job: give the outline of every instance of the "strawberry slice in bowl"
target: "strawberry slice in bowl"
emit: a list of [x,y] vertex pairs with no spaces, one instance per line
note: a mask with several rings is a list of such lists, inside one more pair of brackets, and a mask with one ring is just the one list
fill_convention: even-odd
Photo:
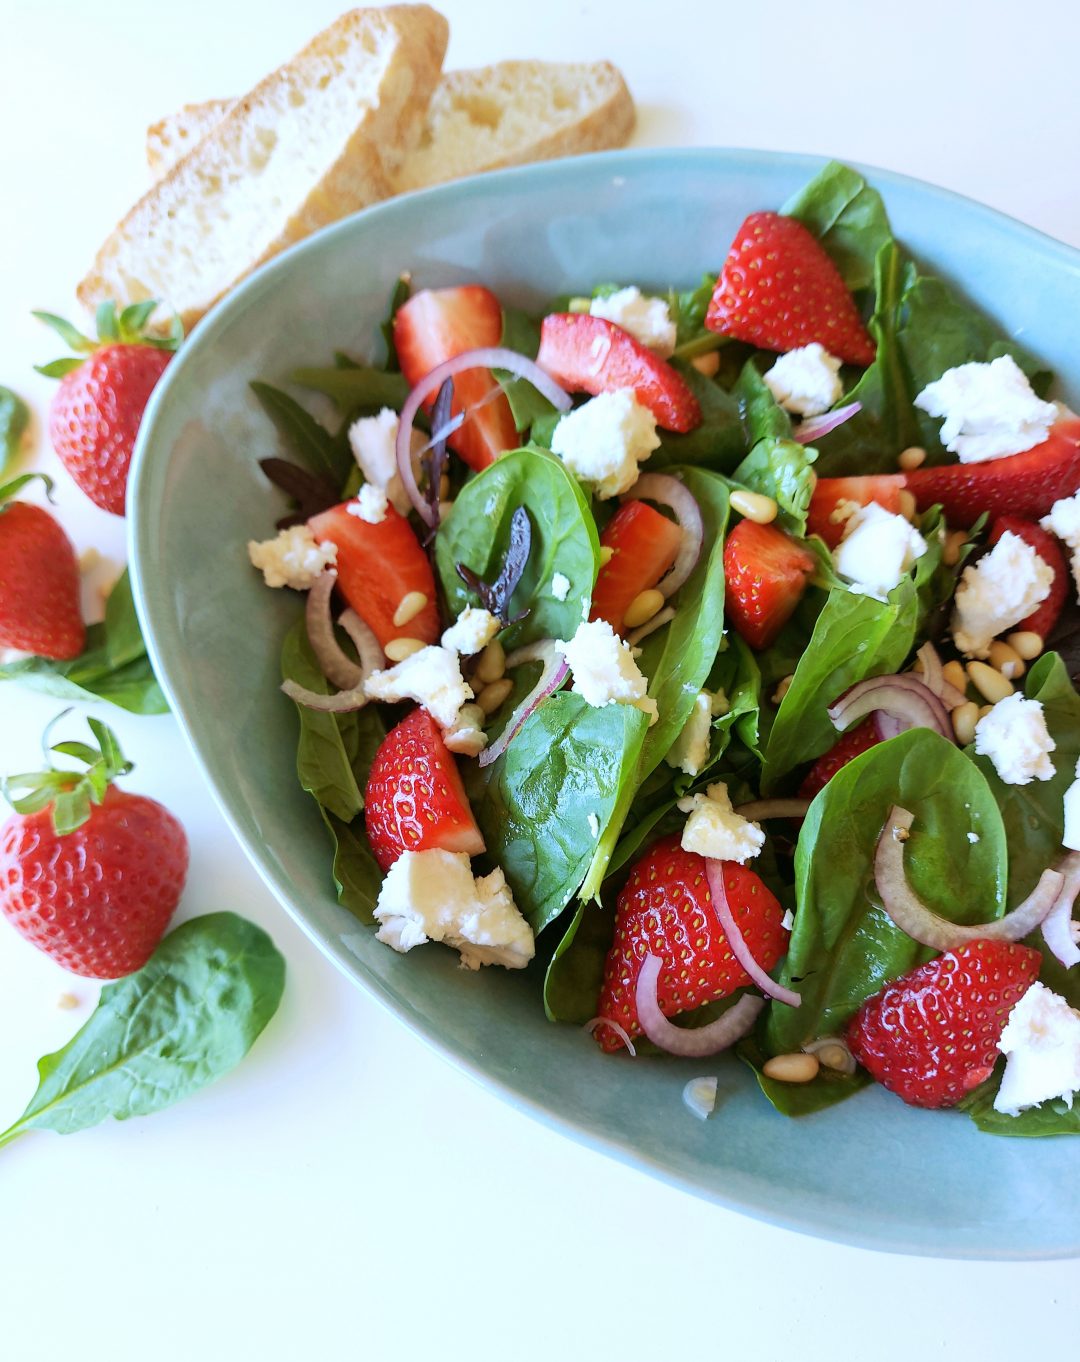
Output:
[[726,585],[725,610],[736,630],[753,649],[762,650],[771,644],[794,612],[817,566],[812,554],[784,532],[771,525],[742,520],[729,533],[724,548],[724,570]]
[[610,550],[610,556],[600,567],[593,593],[590,619],[606,619],[618,633],[625,633],[624,619],[631,605],[643,591],[655,588],[674,563],[683,539],[679,526],[642,501],[630,500],[623,505],[602,532],[600,538],[601,550]]

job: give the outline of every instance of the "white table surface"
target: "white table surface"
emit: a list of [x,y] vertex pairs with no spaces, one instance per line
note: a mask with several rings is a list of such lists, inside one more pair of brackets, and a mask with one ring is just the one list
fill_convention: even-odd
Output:
[[[31,1135],[0,1154],[0,1353],[11,1362],[276,1359],[570,1359],[711,1356],[907,1359],[914,1327],[927,1355],[994,1358],[1047,1350],[1075,1328],[1075,1263],[973,1264],[898,1258],[814,1241],[714,1208],[549,1132],[466,1079],[330,967],[271,897],[232,840],[170,718],[137,719],[99,705],[139,767],[128,785],[163,800],[187,825],[193,855],[184,913],[233,907],[267,926],[289,960],[286,1001],[266,1034],[235,1074],[165,1114],[69,1136]],[[724,144],[827,153],[903,171],[958,189],[1080,246],[1080,119],[1075,91],[1080,20],[1074,5],[867,3],[548,0],[541,4],[444,0],[453,27],[448,65],[472,65],[509,56],[613,59],[622,67],[640,106],[637,144]],[[340,0],[199,0],[165,7],[132,0],[0,0],[0,165],[0,378],[35,405],[33,466],[57,472],[40,427],[52,386],[29,368],[61,352],[29,312],[33,306],[73,314],[73,287],[103,234],[147,182],[140,139],[146,123],[182,102],[241,92],[337,13]],[[95,989],[66,975],[0,923],[0,1127],[19,1112],[34,1087],[36,1057],[60,1045],[91,1011]],[[39,733],[60,706],[7,684],[0,691],[0,765],[5,772],[34,767]],[[123,556],[122,522],[95,510],[60,473],[58,513],[79,546]],[[81,1002],[74,1012],[56,1006],[69,989]]]

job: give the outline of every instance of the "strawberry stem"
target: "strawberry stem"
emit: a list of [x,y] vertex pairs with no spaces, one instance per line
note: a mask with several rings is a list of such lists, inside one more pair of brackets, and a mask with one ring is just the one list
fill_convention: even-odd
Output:
[[95,319],[97,340],[90,339],[64,318],[44,311],[33,311],[32,315],[56,331],[76,355],[60,358],[44,365],[34,366],[36,371],[47,377],[59,379],[79,366],[87,356],[103,346],[118,344],[143,344],[154,348],[175,351],[184,339],[183,326],[179,317],[173,316],[166,335],[148,333],[146,329],[159,301],[152,299],[128,305],[117,316],[116,303],[109,299],[98,306]]
[[[4,796],[17,813],[27,815],[51,806],[53,826],[58,836],[66,835],[88,820],[93,804],[101,804],[112,781],[134,769],[125,758],[115,735],[105,724],[91,717],[87,721],[98,746],[72,740],[50,745],[49,740],[56,725],[70,714],[72,710],[65,710],[49,723],[43,736],[43,747],[46,769],[8,776],[0,784]],[[86,772],[58,769],[51,761],[51,753],[71,757],[87,766]]]
[[5,504],[9,502],[27,485],[36,479],[40,479],[44,483],[47,497],[51,503],[53,499],[54,484],[50,476],[40,473],[22,474],[0,487],[0,515],[5,508]]

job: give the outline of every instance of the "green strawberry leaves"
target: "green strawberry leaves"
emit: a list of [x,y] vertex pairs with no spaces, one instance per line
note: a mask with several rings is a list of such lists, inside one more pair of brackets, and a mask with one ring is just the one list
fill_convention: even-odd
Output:
[[54,727],[72,711],[66,710],[50,723],[43,739],[46,763],[50,752],[72,758],[86,765],[87,770],[82,773],[58,769],[50,763],[44,770],[8,776],[2,783],[3,794],[17,813],[26,815],[34,813],[51,805],[53,825],[57,834],[63,836],[82,825],[89,818],[93,804],[100,804],[113,780],[132,771],[132,764],[125,759],[115,734],[97,719],[88,718],[88,725],[99,746],[69,740],[49,747],[49,737]]
[[95,318],[97,340],[86,336],[63,317],[44,311],[33,311],[32,315],[53,329],[75,353],[43,365],[35,366],[35,370],[46,377],[60,379],[80,366],[85,358],[103,346],[113,344],[141,344],[169,351],[177,350],[185,337],[179,317],[174,316],[165,335],[148,332],[146,328],[158,305],[158,300],[152,299],[128,305],[118,315],[115,303],[110,300],[99,304]]
[[0,476],[13,463],[20,452],[29,423],[29,410],[21,398],[11,390],[0,384]]

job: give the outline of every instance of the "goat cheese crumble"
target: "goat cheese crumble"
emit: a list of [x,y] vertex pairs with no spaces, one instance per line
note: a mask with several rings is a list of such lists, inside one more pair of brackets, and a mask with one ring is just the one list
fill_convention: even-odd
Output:
[[998,702],[976,725],[974,743],[976,753],[989,757],[1000,779],[1006,784],[1025,785],[1036,779],[1043,781],[1051,779],[1055,773],[1049,755],[1057,746],[1048,731],[1042,704],[1016,693]]
[[993,1104],[996,1110],[1015,1117],[1022,1110],[1052,1099],[1060,1099],[1071,1102],[1080,1085],[1080,1013],[1070,1007],[1066,1000],[1039,982],[1034,982],[1013,1007],[997,1047],[1007,1057],[1006,1068]]
[[264,541],[249,541],[247,547],[250,563],[262,572],[266,585],[273,588],[289,587],[298,590],[309,590],[322,572],[336,563],[337,547],[333,542],[317,542],[311,530],[305,525],[296,525],[280,531],[275,538]]
[[1042,528],[1053,534],[1067,546],[1071,555],[1071,568],[1075,585],[1080,598],[1080,491],[1071,497],[1060,499],[1054,503],[1048,515],[1044,516],[1039,522]]
[[990,551],[964,570],[956,590],[951,627],[956,647],[968,656],[986,658],[994,638],[1022,621],[1049,595],[1054,577],[1053,570],[1032,546],[1011,531],[1006,531]]
[[708,786],[706,794],[696,794],[679,800],[677,808],[689,815],[682,834],[681,845],[683,849],[712,859],[729,860],[744,864],[758,855],[765,841],[765,834],[759,824],[746,819],[734,812],[726,785],[722,782]]
[[673,353],[676,343],[676,324],[671,317],[668,303],[661,298],[643,295],[637,286],[628,286],[605,297],[592,299],[589,308],[591,315],[610,321],[628,332],[642,345],[666,359]]
[[851,581],[849,591],[884,601],[927,548],[926,539],[902,516],[888,512],[876,503],[872,502],[853,513],[846,522],[843,538],[833,554],[837,572]]
[[[400,514],[407,515],[412,507],[397,469],[396,442],[399,426],[399,415],[390,408],[384,407],[377,415],[359,418],[350,425],[348,435],[350,447],[367,483],[384,491],[390,502]],[[414,429],[410,438],[414,456],[425,441],[423,433]]]
[[454,624],[443,633],[441,640],[443,647],[453,650],[462,655],[470,656],[479,652],[493,640],[502,627],[500,619],[485,609],[467,606],[457,618]]
[[389,503],[386,491],[372,483],[365,483],[359,490],[355,499],[346,506],[346,512],[372,525],[382,523],[385,519]]
[[412,699],[425,708],[443,729],[452,728],[463,705],[474,697],[474,693],[461,674],[459,656],[453,649],[437,646],[426,646],[389,669],[373,671],[364,684],[364,693],[369,699],[393,702]]
[[927,385],[914,400],[916,406],[933,418],[944,418],[940,433],[942,443],[964,463],[982,462],[1022,452],[1044,441],[1058,414],[1055,405],[1037,398],[1028,379],[1011,355],[1004,355],[988,363],[970,362],[947,370],[938,380]]
[[789,412],[804,417],[816,416],[826,412],[841,397],[843,389],[839,376],[842,361],[832,355],[817,341],[782,354],[764,375],[764,383],[778,403]]
[[647,695],[647,681],[638,668],[627,644],[617,636],[608,621],[598,620],[580,623],[571,641],[557,640],[555,647],[562,653],[573,674],[573,690],[581,695],[590,706],[601,707],[614,703],[631,704],[650,716],[650,726],[657,721],[658,713],[656,701]]
[[598,499],[609,499],[628,490],[638,478],[638,466],[660,445],[655,418],[650,410],[638,402],[632,389],[627,388],[599,394],[560,419],[552,436],[552,450],[580,480],[591,484]]

